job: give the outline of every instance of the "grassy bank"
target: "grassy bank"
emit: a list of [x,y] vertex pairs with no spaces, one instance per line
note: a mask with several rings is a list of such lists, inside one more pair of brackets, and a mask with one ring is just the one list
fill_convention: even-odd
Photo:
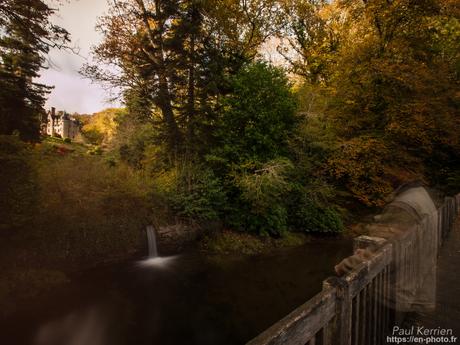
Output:
[[2,274],[0,281],[0,301],[3,301],[2,313],[11,311],[15,307],[9,302],[23,298],[31,298],[42,291],[67,281],[66,273],[136,256],[144,245],[144,226],[152,221],[152,202],[146,182],[142,175],[123,165],[113,165],[104,155],[92,154],[92,147],[82,144],[65,142],[56,138],[49,138],[38,144],[26,144],[11,136],[3,136],[0,143],[1,187],[2,196],[0,234],[0,267]]

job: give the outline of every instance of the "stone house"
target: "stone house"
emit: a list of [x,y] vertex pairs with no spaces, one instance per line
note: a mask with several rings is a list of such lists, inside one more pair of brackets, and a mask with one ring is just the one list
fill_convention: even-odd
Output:
[[49,112],[48,110],[42,129],[42,133],[46,135],[53,136],[59,136],[63,138],[67,138],[74,139],[80,132],[80,125],[79,121],[73,118],[67,113],[65,111],[61,111],[57,112],[53,106]]

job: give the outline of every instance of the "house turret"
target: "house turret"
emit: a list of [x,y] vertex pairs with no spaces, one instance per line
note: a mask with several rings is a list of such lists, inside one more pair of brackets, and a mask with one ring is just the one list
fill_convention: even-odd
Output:
[[69,138],[74,139],[78,135],[80,127],[78,121],[72,118],[69,114],[64,111],[58,111],[56,114],[56,108],[52,106],[49,112],[48,110],[46,129],[44,129],[44,133],[51,136],[59,136],[63,138]]

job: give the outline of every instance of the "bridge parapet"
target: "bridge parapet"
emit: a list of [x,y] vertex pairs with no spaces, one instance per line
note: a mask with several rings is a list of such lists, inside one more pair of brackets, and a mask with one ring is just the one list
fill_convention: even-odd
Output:
[[379,224],[372,228],[371,235],[378,234],[384,236],[361,236],[356,238],[354,242],[355,255],[342,261],[354,264],[351,270],[341,276],[331,277],[324,281],[322,291],[251,341],[247,345],[371,345],[384,344],[388,328],[400,323],[405,312],[423,309],[434,308],[436,292],[436,262],[439,248],[451,229],[456,218],[460,211],[460,194],[454,197],[445,198],[443,203],[437,210],[424,213],[419,219],[404,224],[404,232],[388,223]]

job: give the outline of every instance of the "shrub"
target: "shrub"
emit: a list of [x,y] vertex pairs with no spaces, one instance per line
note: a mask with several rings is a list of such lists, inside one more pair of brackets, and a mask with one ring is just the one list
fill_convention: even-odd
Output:
[[67,138],[64,139],[64,142],[67,143],[71,143],[71,139],[67,137]]
[[144,235],[143,230],[145,225],[153,221],[150,217],[152,206],[148,184],[142,175],[122,165],[112,168],[102,158],[95,156],[75,156],[62,156],[44,157],[38,164],[38,181],[41,189],[37,199],[41,209],[34,216],[34,223],[29,232],[30,251],[39,255],[46,252],[46,259],[54,263],[62,260],[67,265],[74,263],[88,263],[106,260],[116,257],[124,257],[133,253],[139,248]]
[[292,163],[286,158],[278,158],[259,166],[255,165],[241,172],[234,172],[234,184],[236,188],[237,200],[230,214],[229,220],[233,226],[247,231],[278,236],[284,233],[287,229],[287,222],[288,212],[286,208],[285,197],[292,187],[288,180],[288,173],[293,167]]
[[256,62],[243,67],[231,81],[232,92],[223,99],[223,107],[217,122],[216,137],[217,145],[207,159],[223,182],[229,198],[226,221],[231,225],[242,230],[263,234],[280,235],[286,231],[288,212],[282,199],[290,187],[285,175],[293,164],[287,159],[288,155],[288,138],[295,125],[295,113],[296,103],[286,76],[282,70],[261,62]]
[[[154,140],[154,131],[152,125],[148,124],[142,124],[122,118],[120,121],[124,121],[119,126],[125,131],[122,133],[118,132],[115,137],[114,144],[121,160],[127,163],[131,166],[138,169],[145,167],[150,170],[152,165],[164,160],[165,153],[161,158],[157,154],[154,158],[151,154],[150,157],[146,157],[146,150],[158,149],[161,147],[151,144]],[[143,161],[147,159],[147,163]]]
[[109,142],[113,137],[117,127],[117,123],[115,119],[119,116],[122,116],[124,113],[124,109],[110,108],[93,114],[86,119],[86,123],[82,126],[82,133],[91,144],[98,145]]
[[32,163],[32,155],[27,145],[21,142],[18,137],[1,135],[0,138],[0,201],[0,230],[10,230],[21,226],[31,219],[33,212],[36,206],[36,197],[38,189],[35,169]]
[[82,132],[83,135],[86,140],[91,144],[95,145],[99,145],[103,142],[104,136],[99,130],[95,129],[83,129]]
[[215,220],[220,218],[224,206],[226,202],[226,196],[221,182],[210,169],[200,165],[195,165],[189,164],[183,165],[179,164],[173,168],[158,175],[155,180],[155,184],[158,190],[174,212],[180,216],[196,220]]
[[99,146],[94,146],[94,147],[89,150],[88,149],[88,154],[93,155],[101,155],[102,153],[102,148]]
[[287,78],[282,70],[260,62],[245,66],[231,81],[232,93],[223,99],[223,111],[219,116],[216,133],[218,145],[213,154],[225,160],[230,164],[236,163],[253,162],[263,163],[280,156],[285,156],[287,152],[287,142],[295,123],[296,100],[290,89]]
[[306,232],[311,232],[334,233],[339,232],[343,230],[343,224],[340,215],[334,207],[320,204],[312,198],[305,194],[302,194],[296,198],[295,203],[292,207],[292,213],[289,219],[290,226],[294,229]]

